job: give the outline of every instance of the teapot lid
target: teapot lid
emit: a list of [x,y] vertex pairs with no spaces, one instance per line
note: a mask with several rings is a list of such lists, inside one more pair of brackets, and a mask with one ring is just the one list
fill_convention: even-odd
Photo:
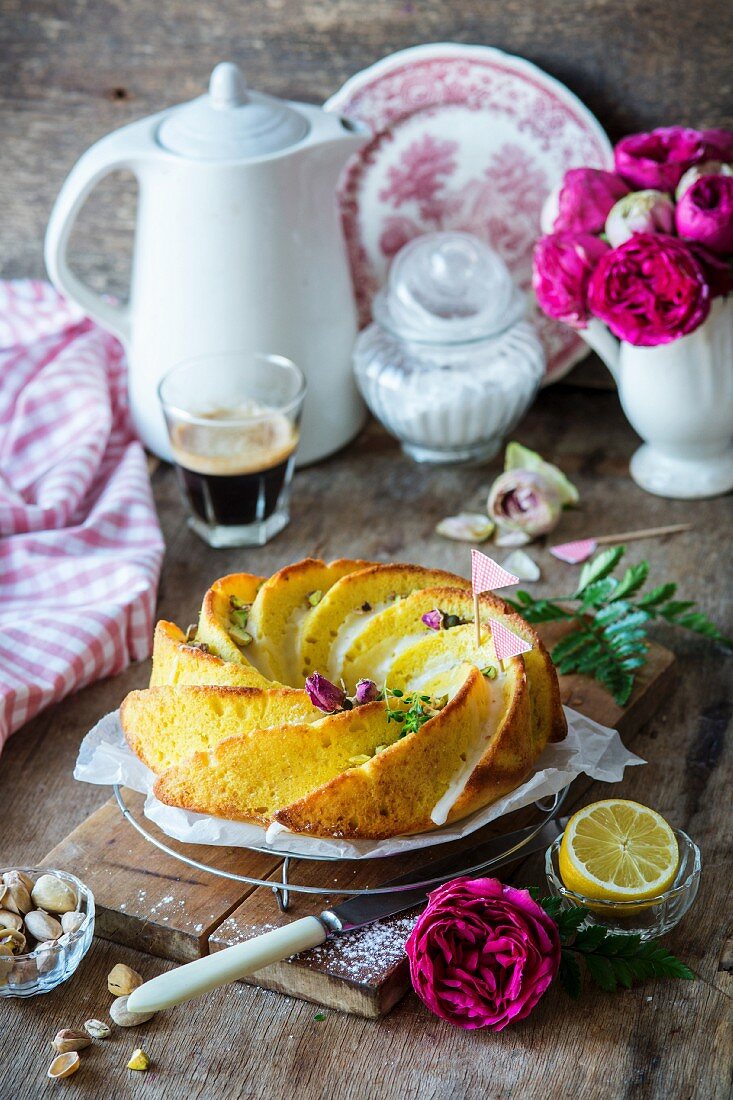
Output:
[[309,124],[306,118],[290,105],[276,98],[250,91],[238,66],[229,62],[221,62],[212,72],[207,93],[170,111],[160,125],[157,136],[159,144],[170,152],[200,160],[224,160],[257,157],[280,151],[301,141],[309,132]]

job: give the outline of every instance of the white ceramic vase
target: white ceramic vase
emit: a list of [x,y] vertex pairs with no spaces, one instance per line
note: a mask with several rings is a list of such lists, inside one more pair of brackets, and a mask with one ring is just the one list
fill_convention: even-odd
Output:
[[616,339],[602,322],[594,318],[582,334],[588,344],[600,355],[617,383],[622,406],[631,425],[645,442],[633,455],[629,469],[635,482],[646,491],[663,497],[691,499],[715,496],[733,490],[733,298],[716,300],[706,321],[694,332],[668,344],[651,347],[637,347]]

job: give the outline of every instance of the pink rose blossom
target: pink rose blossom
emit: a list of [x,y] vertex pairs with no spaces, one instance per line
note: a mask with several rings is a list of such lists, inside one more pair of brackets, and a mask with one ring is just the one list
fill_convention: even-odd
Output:
[[591,277],[588,289],[588,305],[592,313],[603,321],[618,338],[638,346],[654,346],[670,342],[696,329],[709,315],[711,293],[701,266],[685,242],[667,235],[640,233],[602,257]]
[[557,212],[548,231],[597,234],[603,231],[607,215],[616,202],[627,194],[629,189],[625,182],[615,173],[593,168],[575,168],[567,172],[556,196]]
[[631,135],[621,140],[615,147],[615,165],[617,173],[635,189],[651,188],[673,192],[684,172],[693,165],[711,159],[726,161],[733,158],[733,133],[722,130],[699,131],[681,127],[657,128],[650,132]]
[[433,891],[406,944],[412,983],[417,995],[434,1014],[463,1029],[487,1028],[498,1033],[510,1023],[523,1019],[531,1012],[556,976],[560,963],[561,947],[557,925],[531,897],[528,892],[504,885],[495,878],[457,879]]
[[680,237],[697,242],[712,251],[721,254],[733,252],[733,177],[724,175],[708,175],[700,178],[690,185],[680,198],[675,213],[677,231]]
[[589,234],[574,234],[558,233],[541,238],[535,247],[533,269],[533,285],[539,305],[545,313],[576,328],[584,328],[588,320],[587,291],[590,276],[597,263],[610,250],[606,243]]

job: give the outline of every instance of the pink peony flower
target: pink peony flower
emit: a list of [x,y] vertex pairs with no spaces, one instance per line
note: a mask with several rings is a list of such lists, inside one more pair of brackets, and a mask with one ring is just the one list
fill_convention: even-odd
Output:
[[724,175],[707,175],[698,179],[688,187],[679,200],[675,213],[677,231],[680,237],[697,242],[712,251],[723,254],[733,252],[733,177]]
[[614,173],[592,168],[575,168],[566,172],[563,182],[548,200],[547,213],[543,212],[550,224],[546,222],[547,232],[599,233],[603,230],[608,213],[616,202],[628,193],[629,188],[621,178]]
[[733,133],[722,130],[699,131],[681,127],[657,128],[650,132],[631,135],[621,140],[615,147],[615,170],[635,189],[651,188],[673,192],[684,172],[693,165],[711,159],[726,161],[733,158]]
[[634,233],[645,232],[672,233],[674,226],[674,205],[669,195],[664,192],[649,189],[630,193],[616,203],[610,212],[606,221],[605,233],[610,245],[616,247],[629,239]]
[[406,944],[412,983],[417,994],[433,1013],[463,1029],[486,1028],[498,1032],[511,1023],[527,1017],[556,976],[560,963],[561,947],[557,925],[531,897],[528,892],[504,885],[494,878],[456,879],[433,891]]
[[701,265],[685,242],[667,235],[642,233],[634,235],[631,239],[603,256],[591,277],[588,290],[588,305],[592,313],[604,321],[618,338],[638,346],[654,346],[670,342],[696,329],[709,314],[711,293]]
[[327,714],[344,709],[346,697],[343,691],[319,673],[315,672],[306,678],[304,687],[312,704]]
[[540,239],[535,246],[533,261],[533,285],[539,305],[545,313],[576,328],[584,328],[588,320],[587,289],[591,273],[600,259],[609,249],[606,243],[589,234],[574,234],[560,233],[549,235]]
[[729,164],[719,161],[704,161],[688,169],[681,178],[676,188],[675,199],[678,203],[686,190],[701,177],[713,175],[720,175],[729,176],[733,175],[733,164]]

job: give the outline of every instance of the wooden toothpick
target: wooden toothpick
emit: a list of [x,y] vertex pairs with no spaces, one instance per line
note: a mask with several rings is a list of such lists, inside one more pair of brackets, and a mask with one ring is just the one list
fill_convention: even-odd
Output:
[[611,535],[596,536],[593,540],[599,545],[624,541],[632,541],[645,538],[683,532],[692,529],[692,524],[687,523],[632,531]]
[[473,595],[475,624],[476,642],[477,647],[480,647],[481,643],[481,634],[480,611],[479,597],[478,593],[474,592]]

